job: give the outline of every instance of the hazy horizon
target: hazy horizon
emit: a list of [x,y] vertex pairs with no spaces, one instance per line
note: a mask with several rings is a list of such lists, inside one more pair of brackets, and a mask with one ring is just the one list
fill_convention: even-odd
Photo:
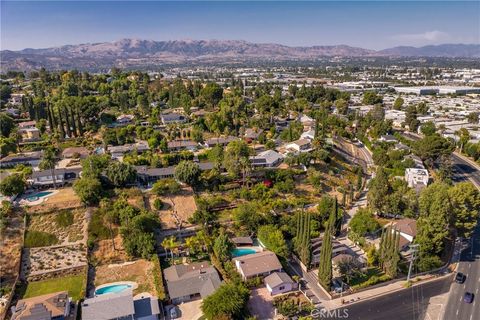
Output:
[[443,44],[480,44],[480,1],[432,1],[422,2],[400,1],[331,1],[309,2],[228,2],[175,1],[171,2],[93,1],[71,1],[63,2],[41,1],[1,1],[1,50],[21,50],[27,48],[44,48],[87,43],[112,42],[127,38],[158,41],[181,40],[242,40],[254,43],[274,43],[290,46],[341,45],[378,50],[399,46],[420,46]]

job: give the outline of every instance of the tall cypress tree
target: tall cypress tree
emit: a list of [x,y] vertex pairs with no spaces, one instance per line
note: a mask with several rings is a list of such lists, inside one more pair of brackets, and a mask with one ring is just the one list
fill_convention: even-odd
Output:
[[332,278],[332,236],[334,231],[336,218],[334,213],[331,211],[329,218],[326,229],[324,235],[321,248],[320,257],[320,261],[318,275],[318,281],[326,290],[330,291]]

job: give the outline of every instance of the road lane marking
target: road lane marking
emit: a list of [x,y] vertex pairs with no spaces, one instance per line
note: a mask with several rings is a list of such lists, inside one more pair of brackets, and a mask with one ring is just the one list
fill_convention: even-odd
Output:
[[471,320],[472,320],[473,314],[471,314],[470,319]]
[[456,313],[457,317],[459,313],[459,309],[457,309]]

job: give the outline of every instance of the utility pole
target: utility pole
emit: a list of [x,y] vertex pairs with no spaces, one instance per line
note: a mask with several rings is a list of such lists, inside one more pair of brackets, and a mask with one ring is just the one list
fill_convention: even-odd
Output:
[[409,246],[411,251],[412,256],[410,262],[408,274],[407,278],[407,282],[409,282],[410,281],[411,273],[414,261],[417,257],[418,249],[419,245],[417,244],[413,244]]

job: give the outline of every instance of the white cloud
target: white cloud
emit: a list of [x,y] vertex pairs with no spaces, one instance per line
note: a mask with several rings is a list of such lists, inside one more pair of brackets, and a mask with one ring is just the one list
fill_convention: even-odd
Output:
[[401,41],[404,43],[412,44],[431,43],[437,43],[447,41],[452,38],[448,33],[436,30],[432,31],[427,31],[422,33],[402,34],[396,35],[391,38],[397,41]]

